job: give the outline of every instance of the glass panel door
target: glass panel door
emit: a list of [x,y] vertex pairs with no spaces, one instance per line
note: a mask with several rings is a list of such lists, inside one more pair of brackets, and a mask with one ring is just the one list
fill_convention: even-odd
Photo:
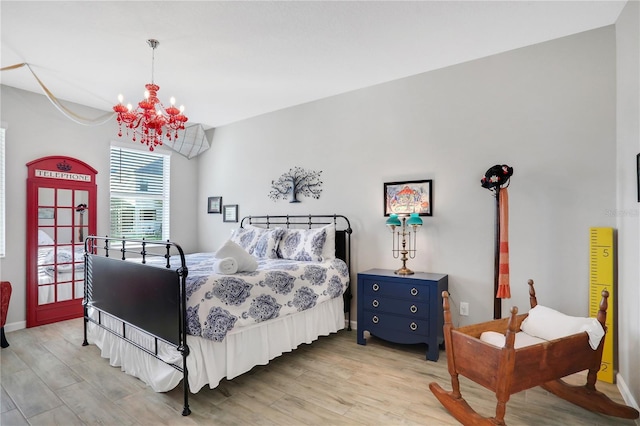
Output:
[[84,241],[86,237],[95,233],[97,188],[95,184],[96,171],[84,163],[68,157],[46,157],[27,164],[29,168],[27,203],[27,327],[31,327],[82,316],[83,309],[82,302],[84,295]]
[[88,205],[88,191],[41,187],[38,190],[38,247],[37,251],[38,265],[38,306],[52,303],[77,299],[81,300],[84,296],[84,238],[89,235],[88,220],[84,219],[90,212]]

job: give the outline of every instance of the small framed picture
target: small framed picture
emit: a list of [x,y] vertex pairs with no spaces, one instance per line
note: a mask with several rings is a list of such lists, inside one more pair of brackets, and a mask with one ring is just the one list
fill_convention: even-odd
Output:
[[208,213],[221,213],[222,211],[222,197],[220,196],[216,196],[212,197],[208,197],[208,204],[207,202],[208,209]]
[[226,222],[238,222],[238,205],[224,205],[223,208],[223,221]]
[[640,202],[640,152],[636,157],[637,177],[637,201]]
[[408,215],[412,213],[417,213],[421,216],[432,216],[433,212],[432,197],[432,180],[417,180],[413,181],[408,181],[384,183],[384,194],[383,198],[384,204],[384,215],[388,216],[393,213],[400,215]]

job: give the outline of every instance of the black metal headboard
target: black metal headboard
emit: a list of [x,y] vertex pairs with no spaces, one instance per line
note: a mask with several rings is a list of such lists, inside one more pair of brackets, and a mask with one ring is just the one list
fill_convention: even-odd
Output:
[[[351,280],[351,238],[352,230],[350,222],[346,216],[336,214],[328,215],[320,215],[311,214],[307,215],[261,215],[257,216],[253,215],[244,217],[240,223],[240,227],[250,225],[268,228],[284,227],[288,229],[291,228],[316,228],[332,224],[336,226],[335,240],[336,252],[336,257],[343,260],[347,265],[349,272],[350,282]],[[350,285],[344,295],[345,306],[344,308],[349,317],[348,329],[351,330],[350,303],[352,296]]]

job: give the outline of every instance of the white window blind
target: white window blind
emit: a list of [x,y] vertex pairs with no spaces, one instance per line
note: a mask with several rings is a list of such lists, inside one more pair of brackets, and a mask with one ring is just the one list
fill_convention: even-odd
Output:
[[169,240],[170,206],[170,155],[128,149],[112,146],[110,160],[110,236],[134,239],[161,240]]
[[5,129],[0,127],[0,257],[5,257],[6,242],[5,225],[5,199],[6,195],[5,188]]

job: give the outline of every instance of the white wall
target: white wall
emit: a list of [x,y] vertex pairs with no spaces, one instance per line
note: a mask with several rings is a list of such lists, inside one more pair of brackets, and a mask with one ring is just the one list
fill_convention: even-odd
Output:
[[[502,303],[505,315],[513,304],[527,309],[527,278],[536,279],[539,301],[574,315],[588,315],[588,231],[591,226],[615,226],[615,219],[606,212],[615,209],[615,32],[612,26],[290,108],[216,129],[211,149],[200,157],[199,212],[204,212],[207,196],[221,195],[225,204],[240,204],[240,214],[315,213],[338,213],[348,215],[354,226],[355,272],[377,267],[396,269],[401,264],[390,255],[391,237],[384,227],[382,183],[401,180],[434,179],[434,217],[427,217],[419,236],[417,258],[407,263],[411,269],[449,274],[450,291],[456,305],[462,300],[470,303],[470,316],[460,318],[461,325],[493,318],[494,199],[489,191],[480,187],[480,178],[491,165],[505,163],[515,168],[510,189],[510,232],[512,299]],[[297,205],[269,200],[270,181],[294,166],[323,171],[324,190],[319,200],[305,199]],[[234,225],[222,222],[221,215],[199,214],[200,248],[214,251],[226,238]]]
[[[27,163],[38,158],[51,155],[61,155],[74,157],[87,163],[98,171],[97,180],[98,191],[97,230],[98,235],[109,235],[109,148],[112,140],[118,141],[115,118],[102,126],[83,126],[75,123],[64,116],[44,96],[2,85],[1,121],[8,126],[6,134],[6,202],[7,256],[0,260],[0,276],[2,280],[10,281],[13,289],[6,325],[6,331],[24,327],[26,319],[26,245],[26,195]],[[197,241],[195,222],[196,213],[192,206],[196,204],[197,184],[196,162],[174,153],[171,159],[172,180],[171,185],[172,204],[171,215],[171,232],[186,250],[195,250]],[[73,112],[84,117],[101,117],[105,112],[92,109],[75,104],[65,104]],[[136,148],[141,145],[130,143],[131,147]]]
[[618,245],[618,336],[619,358],[618,369],[620,373],[618,377],[619,386],[625,387],[634,400],[626,401],[637,408],[640,401],[640,325],[640,238],[640,205],[637,198],[638,185],[637,180],[636,156],[640,151],[640,3],[636,1],[629,1],[623,10],[616,24],[617,70],[617,200],[616,221]]

